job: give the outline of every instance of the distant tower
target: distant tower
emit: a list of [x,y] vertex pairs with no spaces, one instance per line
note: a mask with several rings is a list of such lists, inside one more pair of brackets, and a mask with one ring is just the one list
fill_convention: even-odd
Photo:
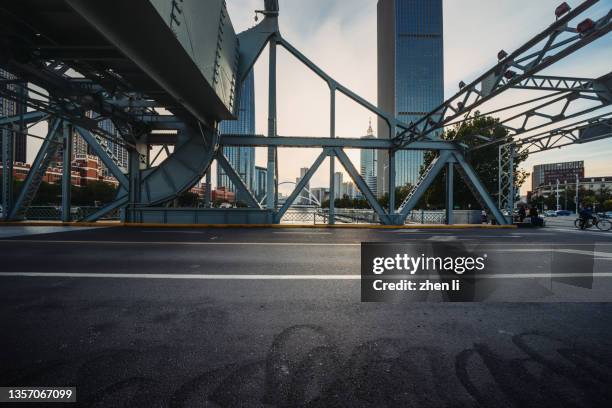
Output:
[[[374,194],[377,194],[377,161],[378,151],[374,149],[362,149],[360,155],[360,174],[368,186]],[[364,139],[373,139],[375,138],[371,120],[370,118],[367,135],[362,137]]]
[[[393,114],[405,123],[414,122],[440,105],[444,99],[443,32],[443,9],[442,0],[378,0],[378,104],[381,109]],[[396,160],[396,186],[402,186],[408,183],[413,184],[418,180],[424,157],[424,151],[398,151],[395,156]],[[388,170],[388,155],[386,151],[381,151],[378,158],[378,175],[381,180],[386,178],[382,175]],[[387,138],[395,136],[396,129],[390,131],[385,121],[378,119],[378,138]],[[388,182],[381,183],[377,192],[381,196],[388,192]]]
[[[0,97],[0,117],[5,116],[14,116],[18,115],[22,112],[25,113],[25,105],[2,97]],[[20,133],[16,133],[14,139],[14,161],[25,163],[27,158],[27,135]],[[9,90],[13,92],[25,92],[24,86],[17,84],[6,85]],[[16,77],[6,71],[0,69],[0,79],[14,80]],[[17,121],[12,127],[13,131],[18,131],[19,129]],[[0,147],[2,142],[0,139]]]
[[[251,70],[243,83],[240,97],[239,106],[238,119],[234,121],[224,121],[220,123],[219,130],[221,134],[250,135],[255,134],[255,97],[254,72]],[[248,187],[252,192],[256,184],[255,173],[255,147],[224,147],[223,151],[229,161]],[[236,188],[220,166],[217,166],[217,187],[224,187],[229,191],[235,192]],[[244,199],[237,194],[237,201]]]

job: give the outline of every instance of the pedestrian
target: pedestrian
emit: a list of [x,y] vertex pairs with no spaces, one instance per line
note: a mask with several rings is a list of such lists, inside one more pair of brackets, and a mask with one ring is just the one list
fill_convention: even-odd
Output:
[[539,226],[540,224],[538,211],[535,205],[532,205],[529,211],[529,215],[531,222],[531,224],[535,226]]
[[519,221],[522,223],[526,217],[526,210],[524,205],[520,205],[518,211]]

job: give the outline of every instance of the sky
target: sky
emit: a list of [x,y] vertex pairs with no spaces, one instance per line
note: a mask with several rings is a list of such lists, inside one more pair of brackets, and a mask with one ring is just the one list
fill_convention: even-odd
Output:
[[[377,101],[377,35],[376,0],[280,0],[279,22],[282,36],[339,82],[375,105]],[[561,0],[444,0],[444,27],[445,91],[446,99],[454,94],[460,81],[471,82],[495,64],[497,52],[501,49],[511,52],[554,21],[554,10]],[[329,92],[326,84],[279,46],[278,63],[278,133],[282,136],[329,136]],[[611,152],[612,139],[532,155],[522,167],[530,172],[534,164],[564,161],[585,160],[586,176],[612,176]],[[612,47],[612,33],[546,70],[541,74],[590,77],[596,78],[609,72]],[[376,124],[374,115],[338,93],[336,127],[338,137],[359,137],[365,135],[370,118]],[[320,153],[320,149],[279,149],[279,181],[295,181],[302,167],[309,167]],[[267,49],[255,66],[256,110],[256,129],[259,134],[267,134]],[[228,0],[227,5],[236,33],[254,26],[254,10],[263,8],[263,0]],[[312,179],[311,187],[329,186],[329,165],[327,159]],[[612,0],[601,0],[588,14],[600,18],[612,7]],[[515,92],[495,99],[492,107],[516,103],[521,94]],[[33,161],[40,142],[30,137],[27,161]],[[346,150],[355,167],[359,168],[359,150]],[[266,149],[257,149],[257,165],[266,165]],[[32,133],[45,135],[46,124],[32,128]],[[280,191],[287,195],[293,186],[283,185]],[[524,195],[530,184],[529,179],[521,190]],[[568,0],[572,7],[579,5],[579,0]]]
[[[376,0],[280,0],[279,24],[282,36],[338,81],[372,103],[377,103],[377,38]],[[511,52],[554,21],[554,11],[560,0],[444,0],[444,13],[445,94],[447,98],[454,94],[460,81],[470,82],[495,64],[497,52],[501,49]],[[329,93],[326,84],[279,47],[278,66],[278,133],[282,136],[326,136],[329,131]],[[584,160],[587,176],[612,175],[612,164],[608,161],[612,150],[612,139],[533,155],[522,166],[530,172],[534,164],[562,161]],[[612,35],[608,35],[543,72],[541,74],[598,77],[609,71],[612,46]],[[338,95],[336,127],[338,137],[359,137],[365,134],[370,117],[375,124],[374,115],[345,98]],[[299,175],[300,167],[309,167],[319,153],[317,149],[279,149],[279,172],[281,181],[294,181]],[[267,50],[255,66],[256,90],[256,126],[258,134],[267,134]],[[240,32],[255,25],[253,10],[263,8],[263,0],[228,0],[228,9],[236,31]],[[314,177],[311,186],[327,186],[330,180],[327,160]],[[612,0],[603,0],[588,13],[594,16],[603,16],[612,5]],[[500,104],[512,104],[522,95],[512,94],[498,100]],[[265,165],[265,150],[257,150],[257,165]],[[355,166],[359,166],[359,151],[348,151]],[[580,3],[575,0],[568,3],[574,7]]]

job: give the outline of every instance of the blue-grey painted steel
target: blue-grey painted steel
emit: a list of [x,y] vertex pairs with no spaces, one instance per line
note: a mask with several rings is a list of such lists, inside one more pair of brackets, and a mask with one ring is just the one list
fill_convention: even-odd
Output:
[[[157,84],[200,121],[207,123],[213,120],[231,119],[233,115],[236,80],[239,56],[238,42],[223,0],[185,0],[178,2],[163,0],[135,0],[131,1],[113,0],[65,0],[71,7],[101,33],[103,37],[132,61]],[[134,21],[139,21],[138,29],[134,29]]]
[[55,119],[50,125],[46,138],[40,148],[28,174],[22,186],[18,196],[10,213],[9,220],[15,220],[24,216],[26,210],[30,205],[34,197],[37,192],[43,177],[49,165],[56,155],[61,145],[61,138],[62,134],[58,130],[61,123],[61,119]]
[[180,208],[152,207],[141,207],[129,210],[131,214],[130,222],[141,223],[180,224],[199,224],[222,225],[252,224],[263,225],[270,225],[274,223],[274,216],[273,211],[248,208],[226,209],[202,209]]
[[[332,147],[387,150],[393,148],[393,142],[388,139],[384,139],[340,138],[332,138],[293,136],[289,137],[284,136],[270,137],[259,135],[240,135],[226,134],[220,136],[220,144],[223,146],[250,146],[265,147],[269,146],[286,147],[321,148]],[[440,141],[423,141],[415,142],[401,149],[410,150],[454,150],[459,146],[456,142]]]
[[218,163],[225,171],[225,173],[230,179],[240,194],[246,201],[246,203],[249,207],[254,208],[261,209],[261,206],[240,175],[239,175],[225,156],[222,151],[218,151],[216,158]]
[[105,149],[99,144],[97,140],[92,133],[85,129],[80,127],[76,127],[76,129],[79,134],[86,142],[90,146],[94,152],[102,161],[107,168],[123,187],[127,188],[129,184],[128,178],[126,176],[113,159],[109,157]]
[[139,200],[135,202],[142,205],[156,205],[173,199],[183,192],[188,190],[201,180],[208,169],[218,148],[218,134],[202,128],[202,132],[185,128],[182,132],[188,132],[184,143],[176,147],[173,153],[157,167],[143,172],[141,178]]
[[129,199],[127,191],[121,190],[116,200],[100,208],[99,210],[83,219],[82,222],[95,222],[110,212],[114,211],[118,208],[125,207],[128,203]]
[[300,180],[297,184],[294,190],[277,213],[275,217],[276,222],[279,223],[287,211],[304,189],[327,156],[329,154],[327,150],[324,150],[317,158],[313,164],[309,168],[305,175]]
[[388,183],[389,199],[388,201],[389,205],[388,210],[391,215],[395,214],[396,192],[396,166],[395,151],[389,149],[388,153],[388,157],[389,161],[388,166]]
[[[277,118],[276,95],[277,88],[276,85],[276,59],[277,53],[276,46],[277,42],[276,37],[272,37],[269,42],[269,68],[268,117],[268,137],[277,137]],[[277,195],[278,193],[276,175],[277,148],[269,145],[267,155],[267,162],[266,201],[266,205],[267,209],[272,209],[276,210]]]
[[[335,154],[329,155],[330,161],[330,165],[329,172],[330,170],[329,187],[329,216],[328,221],[329,225],[335,225],[335,197],[336,193],[335,188]],[[328,82],[330,93],[330,137],[332,140],[336,138],[336,90],[334,83]]]
[[390,114],[380,109],[366,100],[362,98],[347,88],[336,81],[289,43],[289,42],[282,38],[278,39],[278,44],[282,46],[327,83],[332,85],[335,89],[376,115],[382,118],[393,128],[398,127],[404,129],[409,129],[409,124],[400,121]]
[[259,24],[250,29],[238,34],[240,58],[239,63],[238,76],[241,82],[244,81],[249,72],[253,67],[256,61],[265,47],[270,38],[278,32],[278,18],[274,15],[267,15]]
[[63,146],[62,177],[62,181],[61,186],[62,190],[61,205],[62,210],[61,215],[61,220],[64,222],[71,222],[71,188],[72,184],[71,175],[72,165],[71,167],[72,157],[72,130],[70,124],[66,122],[63,122]]
[[334,148],[333,151],[336,156],[345,169],[349,174],[372,208],[378,215],[382,223],[388,225],[392,223],[391,219],[377,200],[375,196],[354,166],[344,151],[340,148]]
[[[37,111],[24,113],[23,118],[23,124],[27,124],[43,120],[43,119],[49,115],[45,113]],[[0,117],[0,126],[8,124],[13,123],[19,122],[21,119],[21,115],[16,115],[12,116]]]
[[[468,85],[463,86],[459,92],[431,112],[425,115],[406,130],[398,134],[394,139],[397,145],[401,146],[426,137],[449,123],[474,110],[485,102],[497,96],[528,77],[532,76],[585,46],[609,33],[612,28],[612,13],[609,12],[595,22],[595,26],[586,36],[578,33],[576,27],[569,27],[570,23],[578,24],[580,15],[599,1],[597,0],[585,0],[534,37],[509,55],[504,56],[497,64]],[[514,72],[509,80],[504,80],[506,73],[510,68]],[[570,37],[560,34],[566,32]]]
[[405,219],[415,206],[423,195],[431,185],[437,176],[452,156],[452,151],[441,151],[439,157],[434,160],[431,165],[414,187],[414,189],[400,207],[398,212],[402,225]]
[[2,152],[1,151],[2,166],[2,218],[8,219],[12,207],[13,191],[13,175],[14,139],[14,134],[5,126],[1,128]]
[[499,225],[506,225],[508,222],[494,202],[469,163],[465,159],[461,153],[455,152],[453,154],[463,172],[464,177],[468,178],[464,181],[474,188],[474,194],[477,194],[477,198],[482,201],[493,216]]
[[448,162],[446,172],[446,224],[450,225],[454,224],[454,219],[453,215],[454,211],[454,162]]

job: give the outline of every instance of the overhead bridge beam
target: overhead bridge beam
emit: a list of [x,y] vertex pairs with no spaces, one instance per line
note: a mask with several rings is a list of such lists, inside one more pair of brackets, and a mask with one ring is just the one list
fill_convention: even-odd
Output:
[[[233,135],[227,134],[220,136],[220,144],[223,146],[265,147],[270,146],[276,147],[317,148],[334,147],[364,149],[384,149],[386,150],[394,148],[392,139],[375,139],[314,137],[269,137],[254,135]],[[402,150],[454,150],[459,145],[453,142],[441,141],[420,141],[408,145],[402,148]],[[169,135],[168,139],[175,138],[175,136]],[[155,135],[162,137],[166,135]]]

